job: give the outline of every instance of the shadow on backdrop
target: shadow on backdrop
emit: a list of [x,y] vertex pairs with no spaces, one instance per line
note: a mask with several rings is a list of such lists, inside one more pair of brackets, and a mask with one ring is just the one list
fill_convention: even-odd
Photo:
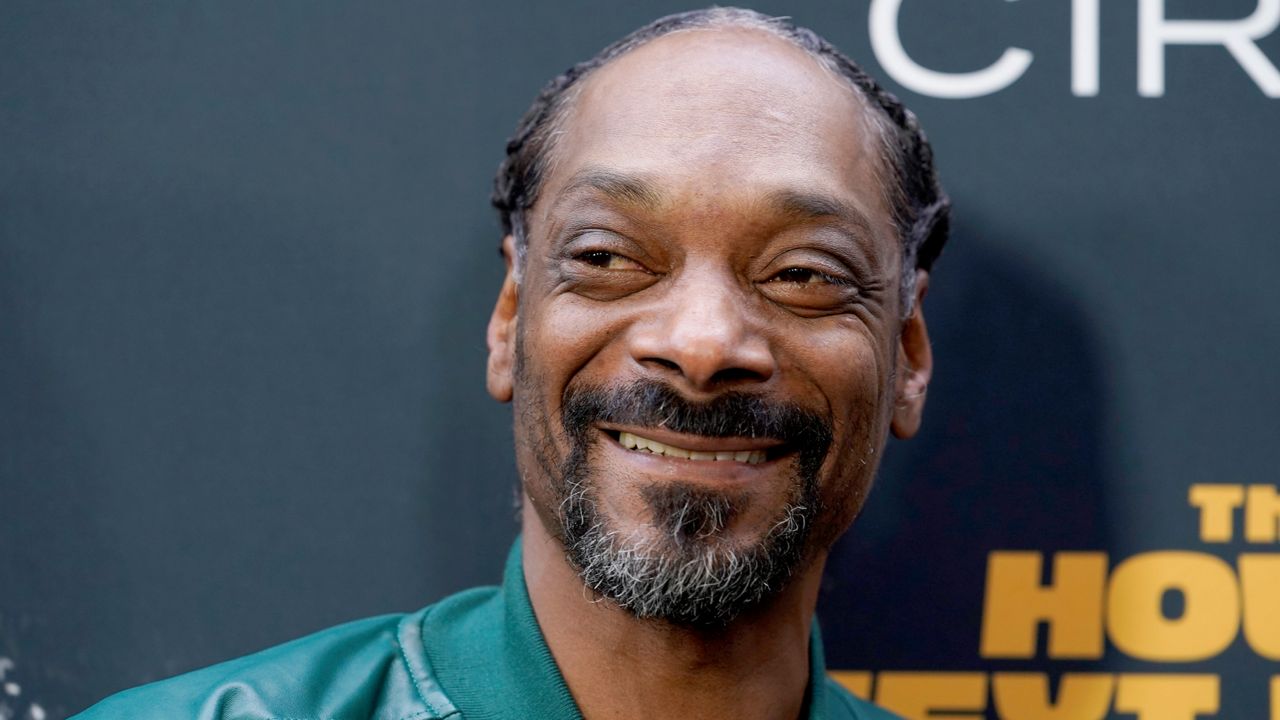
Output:
[[[838,543],[829,562],[819,609],[831,669],[973,671],[1004,668],[978,656],[987,555],[992,550],[1038,550],[1048,555],[1059,550],[1105,550],[1109,544],[1104,504],[1111,471],[1102,438],[1107,396],[1097,343],[1088,319],[1049,274],[1008,250],[1017,242],[992,242],[984,223],[974,221],[957,227],[950,245],[939,261],[925,306],[934,351],[935,369],[921,434],[907,442],[891,441],[870,499],[855,528]],[[1070,666],[1044,659],[1043,643],[1037,659],[1015,663],[1018,670],[1059,672]]]

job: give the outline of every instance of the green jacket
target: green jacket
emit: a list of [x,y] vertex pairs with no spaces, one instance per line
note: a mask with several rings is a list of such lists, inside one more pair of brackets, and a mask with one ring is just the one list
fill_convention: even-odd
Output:
[[[72,720],[104,720],[108,718],[186,720],[506,720],[582,718],[543,638],[528,598],[518,540],[508,558],[502,586],[477,588],[454,595],[413,614],[375,617],[348,623],[241,658],[116,694],[76,716]],[[809,720],[892,720],[895,716],[854,697],[827,676],[816,622],[811,637],[811,673],[806,703]]]

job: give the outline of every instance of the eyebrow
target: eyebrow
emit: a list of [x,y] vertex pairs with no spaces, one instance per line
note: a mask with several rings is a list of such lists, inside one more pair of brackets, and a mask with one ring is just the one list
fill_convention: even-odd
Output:
[[832,218],[845,221],[852,225],[861,233],[869,237],[873,235],[871,224],[862,211],[855,206],[830,195],[818,192],[783,189],[769,193],[765,202],[779,214],[794,220],[820,220]]
[[594,190],[621,204],[638,205],[651,210],[656,209],[665,202],[665,195],[654,185],[643,178],[599,168],[586,168],[573,176],[565,187],[564,195],[583,189]]
[[[767,193],[763,203],[775,213],[793,221],[805,221],[835,219],[849,224],[865,238],[875,237],[871,223],[862,211],[854,205],[829,194],[818,191],[783,188]],[[562,197],[581,190],[593,190],[618,203],[637,206],[653,212],[666,203],[667,195],[653,183],[643,177],[598,167],[587,167],[576,173],[566,184]]]

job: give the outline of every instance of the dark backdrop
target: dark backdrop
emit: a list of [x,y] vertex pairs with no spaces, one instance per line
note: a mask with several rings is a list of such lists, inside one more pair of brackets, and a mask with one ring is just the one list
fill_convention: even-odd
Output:
[[[501,275],[497,222],[486,204],[492,173],[517,119],[544,80],[646,20],[688,5],[561,0],[551,3],[0,3],[0,676],[0,715],[62,717],[113,691],[232,657],[352,618],[417,608],[464,586],[497,581],[502,555],[516,532],[508,410],[485,395],[483,330]],[[1114,561],[1154,549],[1185,549],[1224,557],[1268,547],[1200,544],[1186,492],[1190,483],[1276,483],[1280,314],[1275,296],[1280,101],[1269,99],[1222,47],[1169,47],[1163,98],[1137,93],[1136,2],[1103,3],[1099,95],[1071,94],[1071,4],[1065,0],[906,0],[900,24],[903,43],[919,63],[953,73],[985,67],[1014,44],[1035,52],[1034,64],[1008,89],[974,99],[941,99],[911,92],[886,76],[870,46],[867,0],[757,4],[818,30],[887,81],[924,120],[956,208],[955,230],[926,302],[938,368],[921,437],[891,446],[868,509],[834,556],[821,611],[832,667],[873,670],[1200,671],[1222,674],[1222,718],[1263,717],[1269,666],[1240,640],[1214,661],[1168,666],[1135,662],[1111,650],[1100,663],[988,661],[977,654],[986,559],[991,550],[1106,550]],[[1169,17],[1242,18],[1257,2],[1168,0]],[[1280,62],[1280,32],[1258,44]]]

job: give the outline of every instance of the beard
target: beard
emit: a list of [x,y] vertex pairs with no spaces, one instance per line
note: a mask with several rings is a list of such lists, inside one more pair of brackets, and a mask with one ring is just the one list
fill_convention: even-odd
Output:
[[[780,591],[806,559],[813,521],[822,513],[818,474],[832,439],[831,422],[810,410],[751,394],[730,391],[705,403],[692,403],[662,382],[642,381],[618,388],[580,388],[566,393],[562,407],[562,424],[571,448],[550,481],[565,553],[587,587],[638,617],[689,626],[721,627]],[[690,482],[666,481],[642,487],[639,491],[654,527],[624,533],[600,509],[599,478],[591,473],[589,457],[597,423],[664,428],[675,432],[716,437],[780,439],[794,455],[785,500],[763,534],[742,543],[728,538],[726,531],[743,508],[745,496],[742,492],[710,489]]]

